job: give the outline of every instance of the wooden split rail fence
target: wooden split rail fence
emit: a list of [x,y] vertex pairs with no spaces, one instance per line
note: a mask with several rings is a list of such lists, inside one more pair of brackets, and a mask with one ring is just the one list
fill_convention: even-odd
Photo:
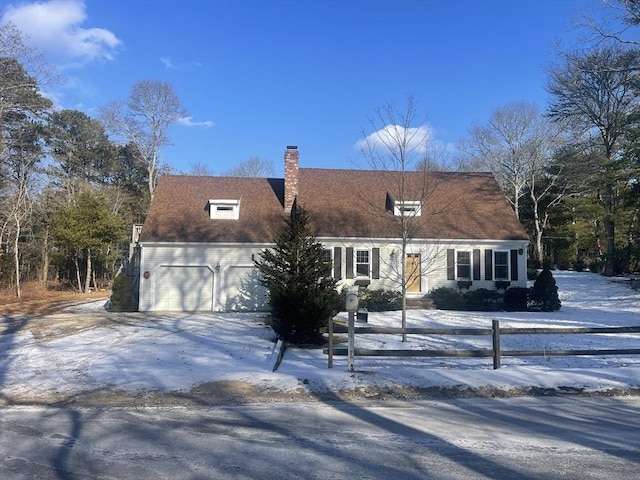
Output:
[[[501,328],[498,320],[492,320],[492,328],[406,328],[363,326],[355,326],[352,318],[347,326],[336,324],[331,320],[328,327],[329,341],[329,348],[324,350],[328,357],[328,368],[333,368],[333,356],[349,356],[349,370],[353,372],[353,356],[419,357],[493,357],[493,369],[501,368],[501,357],[548,356],[591,356],[614,355],[640,355],[640,348],[632,349],[586,349],[564,350],[501,350],[501,335],[573,334],[609,334],[640,333],[640,326],[622,327],[596,327],[576,328],[568,327],[546,328],[535,327]],[[355,334],[414,335],[467,336],[492,336],[492,349],[468,349],[464,350],[456,349],[439,350],[397,349],[377,349],[355,348],[354,343]],[[335,348],[333,333],[349,333],[349,348]]]

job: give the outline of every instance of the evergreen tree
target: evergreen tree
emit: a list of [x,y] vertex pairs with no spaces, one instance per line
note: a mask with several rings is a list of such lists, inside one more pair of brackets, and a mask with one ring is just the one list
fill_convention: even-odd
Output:
[[555,311],[560,309],[561,305],[558,295],[558,289],[554,278],[551,271],[547,268],[544,268],[536,279],[531,291],[531,298],[534,308],[543,311]]
[[[103,260],[108,250],[119,243],[126,241],[126,235],[123,223],[119,216],[111,212],[105,203],[104,197],[91,191],[83,191],[78,195],[77,204],[61,207],[56,211],[52,221],[54,236],[58,245],[72,256],[76,272],[76,277],[79,291],[89,292],[95,260]],[[83,257],[86,263],[84,289],[82,286],[79,259]]]
[[276,241],[276,246],[272,249],[263,250],[255,264],[261,274],[261,282],[268,291],[274,329],[281,338],[296,343],[319,343],[323,340],[319,329],[325,325],[337,306],[339,296],[335,287],[336,282],[331,275],[331,264],[326,257],[324,248],[315,238],[309,226],[309,215],[303,208],[294,208],[290,219]]

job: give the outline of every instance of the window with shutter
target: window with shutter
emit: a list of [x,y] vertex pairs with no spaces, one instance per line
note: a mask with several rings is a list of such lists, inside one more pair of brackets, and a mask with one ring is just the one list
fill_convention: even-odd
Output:
[[370,277],[370,254],[369,250],[356,250],[356,277]]
[[509,252],[505,251],[495,251],[494,254],[494,264],[495,280],[499,281],[502,280],[509,280]]
[[471,280],[471,252],[467,251],[456,251],[456,274],[458,279],[467,280]]

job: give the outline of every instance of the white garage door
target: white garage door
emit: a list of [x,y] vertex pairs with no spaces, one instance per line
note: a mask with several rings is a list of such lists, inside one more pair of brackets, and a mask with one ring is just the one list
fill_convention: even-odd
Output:
[[163,266],[157,271],[156,278],[155,301],[155,310],[188,311],[211,311],[213,302],[213,273],[211,269],[205,266]]
[[253,266],[231,266],[224,272],[223,287],[223,295],[221,299],[223,309],[227,311],[263,311],[268,309],[266,293],[265,289],[259,282],[259,274],[257,269]]

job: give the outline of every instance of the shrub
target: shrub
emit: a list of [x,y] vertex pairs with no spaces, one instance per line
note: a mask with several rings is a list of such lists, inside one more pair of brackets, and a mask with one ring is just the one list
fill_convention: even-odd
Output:
[[503,295],[499,292],[495,290],[483,289],[470,290],[463,293],[463,292],[447,287],[441,287],[431,291],[431,297],[437,309],[448,310],[473,311],[498,311],[502,309],[503,305]]
[[465,304],[462,293],[454,289],[446,287],[440,287],[431,291],[431,297],[436,307],[436,308],[444,310],[464,310]]
[[361,290],[360,299],[360,306],[365,308],[369,311],[377,312],[382,311],[389,311],[400,310],[402,307],[402,297],[401,293],[393,290],[386,290],[382,289],[376,290],[371,290],[366,289]]
[[481,288],[474,290],[469,290],[463,294],[464,310],[475,311],[497,311],[502,309],[502,294],[495,290]]
[[544,311],[555,311],[560,309],[561,305],[558,295],[558,291],[555,280],[550,270],[548,269],[543,269],[536,280],[531,290],[531,297],[532,307],[537,310]]
[[528,288],[520,287],[514,287],[506,290],[504,297],[504,302],[505,310],[510,311],[527,311],[528,302],[529,290]]
[[110,307],[112,311],[117,312],[135,311],[137,308],[134,301],[131,282],[128,276],[122,273],[117,275],[113,281],[110,299]]

